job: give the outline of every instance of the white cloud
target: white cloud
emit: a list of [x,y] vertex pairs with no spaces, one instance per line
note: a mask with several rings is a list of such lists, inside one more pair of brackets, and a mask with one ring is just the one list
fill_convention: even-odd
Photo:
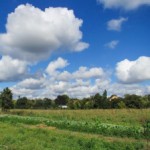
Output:
[[[79,98],[88,97],[93,95],[97,93],[102,93],[105,89],[108,91],[108,95],[116,94],[120,96],[122,96],[125,94],[137,94],[141,95],[148,94],[150,91],[150,86],[148,85],[143,85],[138,83],[134,84],[133,83],[134,82],[136,78],[136,82],[139,81],[139,76],[141,77],[140,80],[141,82],[141,78],[145,78],[145,76],[149,76],[150,72],[148,66],[150,59],[149,57],[140,57],[140,58],[133,62],[128,60],[126,64],[122,63],[123,62],[127,60],[123,61],[117,64],[117,68],[119,65],[118,73],[118,77],[124,82],[128,83],[132,81],[132,83],[132,84],[117,83],[113,83],[111,80],[111,75],[107,70],[107,72],[102,69],[103,68],[97,67],[90,68],[86,67],[79,67],[79,69],[75,70],[72,72],[61,70],[64,67],[68,64],[68,61],[62,58],[58,58],[57,60],[51,62],[50,64],[55,64],[50,66],[57,66],[52,69],[53,73],[49,75],[48,73],[46,76],[38,76],[27,78],[17,84],[11,88],[15,96],[16,97],[20,95],[21,96],[26,96],[30,98],[41,98],[48,97],[52,99],[54,99],[59,95],[66,94],[73,98]],[[47,71],[45,70],[44,74]],[[60,62],[62,63],[57,63]]]
[[93,82],[88,79],[84,80],[80,79],[81,80],[67,81],[55,81],[50,79],[42,80],[42,85],[44,85],[44,86],[37,88],[32,88],[32,84],[30,82],[31,88],[26,86],[26,84],[24,87],[18,86],[21,84],[18,84],[15,86],[11,88],[15,96],[16,97],[20,95],[21,96],[26,96],[32,98],[41,98],[48,97],[52,99],[54,99],[59,95],[66,94],[73,98],[79,98],[88,97],[93,95],[97,93],[102,93],[106,88],[108,92],[108,96],[112,95],[113,94],[117,94],[118,96],[122,96],[125,94],[134,94],[141,95],[148,94],[150,91],[150,87],[148,86],[144,86],[137,84],[128,84],[114,83],[113,84],[109,78],[98,78],[93,80],[95,81]]
[[69,72],[64,70],[62,72],[61,69],[62,69],[68,65],[68,61],[62,58],[59,58],[49,63],[48,67],[45,70],[46,76],[41,77],[41,76],[34,78],[28,78],[20,82],[11,88],[16,97],[20,95],[25,97],[26,93],[30,98],[41,97],[46,97],[55,98],[59,95],[63,94],[67,94],[72,97],[76,97],[81,98],[85,96],[86,97],[87,97],[94,94],[92,93],[98,92],[98,86],[93,85],[96,79],[104,78],[102,77],[106,74],[105,73],[102,68],[95,67],[91,68],[85,67],[79,67],[79,69],[73,72]]
[[122,24],[128,20],[128,18],[126,18],[122,17],[118,19],[113,19],[107,22],[107,28],[108,30],[121,31]]
[[60,57],[56,60],[51,62],[50,62],[47,68],[46,67],[46,72],[50,75],[54,75],[52,74],[57,73],[57,69],[61,69],[67,66],[68,64],[67,60],[64,59]]
[[3,34],[0,34],[0,52],[4,55],[10,55],[13,57],[25,60],[31,61],[38,61],[47,58],[51,54],[55,52],[66,51],[81,51],[90,46],[86,43],[82,42],[82,32],[79,30],[82,25],[83,21],[75,17],[73,10],[68,10],[70,9],[60,7],[56,8],[51,7],[47,8],[43,11],[31,5],[27,4],[28,5],[21,5],[16,8],[14,12],[9,14],[7,19],[6,30],[7,32]]
[[79,67],[80,68],[76,71],[72,73],[71,73],[67,71],[59,72],[58,69],[62,69],[66,67],[69,64],[67,60],[64,59],[59,57],[58,59],[51,62],[49,64],[45,71],[52,77],[58,80],[62,80],[66,81],[64,80],[78,79],[82,79],[95,78],[104,76],[105,74],[102,68],[95,67],[91,68],[88,68],[83,66]]
[[102,68],[96,68],[98,67],[90,68],[84,67],[80,67],[78,71],[77,69],[77,71],[73,73],[73,77],[76,79],[80,79],[91,78],[96,77],[94,78],[98,77],[102,77],[104,74],[104,72]]
[[131,94],[144,95],[149,94],[149,91],[147,89],[148,86],[143,86],[139,84],[126,84],[116,83],[112,83],[111,85],[110,83],[108,90],[111,95],[114,94],[118,95],[119,96],[124,96],[126,94]]
[[111,49],[115,49],[119,42],[118,40],[114,40],[110,42],[105,44],[105,46]]
[[[55,77],[55,79],[60,81],[68,81],[71,80],[73,76],[72,75],[70,72],[67,71],[59,72],[59,74],[58,74]],[[58,73],[58,72],[57,73]]]
[[26,75],[28,70],[27,69],[27,63],[23,61],[21,61],[17,59],[12,59],[11,57],[7,56],[3,56],[0,60],[0,82],[5,81],[15,81],[20,79]]
[[131,61],[127,59],[126,59],[122,61],[117,63],[116,69],[116,73],[117,77],[121,82],[128,83],[134,83],[147,80],[150,80],[150,66],[149,68],[150,61],[150,57],[143,56],[141,57],[140,57],[136,60],[135,61]]
[[132,10],[136,9],[141,6],[144,5],[148,5],[149,7],[150,3],[150,0],[97,0],[98,2],[104,5],[104,8],[120,8],[126,10]]
[[43,78],[38,79],[32,78],[28,78],[22,81],[17,84],[17,87],[21,88],[32,89],[39,89],[43,88],[45,83],[45,79]]

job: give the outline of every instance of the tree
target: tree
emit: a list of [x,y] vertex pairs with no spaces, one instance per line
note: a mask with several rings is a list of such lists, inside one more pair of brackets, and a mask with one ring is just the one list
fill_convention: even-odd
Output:
[[39,98],[40,99],[36,99],[35,101],[34,108],[37,109],[43,109],[44,107],[44,101],[43,100]]
[[87,100],[84,106],[85,109],[92,109],[93,107],[93,101],[89,100],[88,102]]
[[94,102],[93,101],[94,105],[94,108],[102,108],[102,96],[98,93],[96,94],[94,94],[96,95],[92,98]]
[[103,100],[107,100],[107,91],[105,89],[102,95],[103,99]]
[[81,109],[81,100],[75,100],[74,103],[74,109]]
[[109,102],[107,98],[107,91],[105,89],[102,95],[102,106],[105,110],[105,108],[109,108],[110,106],[109,107]]
[[19,98],[21,97],[19,97],[16,103],[16,108],[25,109],[29,108],[28,103],[28,99],[25,97]]
[[5,111],[9,109],[13,108],[13,100],[12,99],[13,95],[10,89],[9,88],[5,88],[1,93],[0,97],[2,104],[1,103],[2,111]]
[[0,109],[2,107],[2,103],[1,94],[0,95]]
[[118,108],[121,109],[127,108],[126,107],[126,106],[124,102],[122,101],[121,100],[118,104]]
[[126,94],[124,98],[124,101],[127,107],[130,108],[141,108],[142,106],[141,96],[140,96],[133,94],[132,95]]
[[55,99],[55,103],[57,106],[60,105],[67,105],[67,104],[69,101],[69,97],[66,95],[61,95],[57,96],[57,98]]
[[44,100],[44,104],[43,104],[45,109],[48,109],[52,107],[52,100],[48,98],[44,98],[43,102]]

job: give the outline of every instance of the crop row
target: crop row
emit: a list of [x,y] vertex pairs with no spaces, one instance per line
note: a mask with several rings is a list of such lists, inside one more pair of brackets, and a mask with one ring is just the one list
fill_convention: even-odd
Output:
[[103,123],[98,122],[94,121],[89,122],[85,121],[70,121],[65,119],[59,120],[50,120],[46,118],[38,117],[30,117],[11,115],[0,115],[0,121],[3,122],[7,122],[15,124],[18,123],[28,124],[33,125],[40,124],[44,124],[48,126],[52,126],[56,127],[60,129],[65,129],[73,131],[79,131],[83,132],[100,134],[108,136],[112,136],[127,137],[143,138],[147,138],[144,133],[145,129],[142,127],[128,126],[118,125]]

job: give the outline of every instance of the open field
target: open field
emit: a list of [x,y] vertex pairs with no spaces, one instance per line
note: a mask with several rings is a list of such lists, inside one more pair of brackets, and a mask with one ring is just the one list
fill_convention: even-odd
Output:
[[147,150],[150,148],[149,139],[150,139],[149,130],[150,130],[148,122],[150,119],[150,109],[141,110],[131,109],[125,110],[126,109],[122,110],[12,110],[6,114],[0,113],[0,150],[3,149],[19,150],[34,149],[39,150],[43,149],[62,150],[89,150],[87,149],[96,150]]

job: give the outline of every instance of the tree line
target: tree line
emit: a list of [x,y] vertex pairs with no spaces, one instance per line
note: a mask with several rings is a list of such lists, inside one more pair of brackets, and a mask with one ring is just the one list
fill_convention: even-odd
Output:
[[110,109],[129,108],[139,108],[137,109],[144,108],[150,108],[150,95],[138,96],[140,95],[131,94],[127,94],[123,96],[125,97],[118,97],[117,95],[113,95],[110,97],[107,96],[107,91],[105,90],[102,94],[98,93],[88,98],[79,99],[75,98],[69,98],[69,96],[67,95],[58,95],[56,99],[54,100],[47,98],[30,99],[26,97],[18,97],[18,99],[17,100],[13,100],[13,95],[12,91],[8,88],[5,88],[0,94],[0,106],[4,112],[5,110],[16,108],[14,109],[53,109],[64,108],[63,106],[67,106],[65,108],[72,109]]

